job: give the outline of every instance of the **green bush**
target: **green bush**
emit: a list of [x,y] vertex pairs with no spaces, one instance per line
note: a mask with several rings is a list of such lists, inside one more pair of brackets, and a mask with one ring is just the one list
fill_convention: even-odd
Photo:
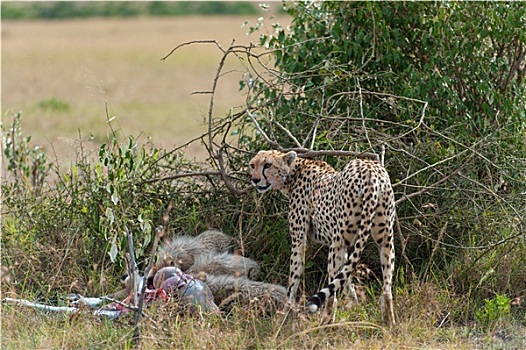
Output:
[[107,287],[103,284],[109,277],[113,283],[124,270],[124,257],[127,251],[125,232],[127,228],[134,233],[136,256],[142,269],[147,261],[155,226],[165,224],[162,218],[170,202],[174,203],[167,229],[193,234],[207,228],[208,220],[203,217],[198,196],[189,195],[200,192],[198,180],[153,181],[149,183],[143,181],[164,176],[170,172],[192,172],[197,167],[184,159],[180,151],[165,152],[147,145],[139,145],[132,136],[118,141],[115,132],[111,132],[106,143],[102,144],[95,159],[91,156],[80,141],[76,162],[69,170],[63,171],[59,165],[51,163],[41,149],[30,147],[30,137],[25,137],[20,128],[20,115],[16,115],[12,126],[2,130],[4,154],[8,173],[2,185],[3,198],[2,227],[2,265],[11,267],[14,285],[26,290],[37,290],[41,293],[78,291],[101,294]]
[[[440,276],[453,292],[483,299],[494,293],[517,293],[524,288],[524,272],[515,262],[524,261],[526,172],[526,84],[525,35],[526,7],[513,3],[490,3],[324,2],[286,2],[284,6],[293,19],[290,29],[275,25],[275,33],[261,33],[259,43],[270,51],[279,74],[261,62],[241,84],[247,95],[248,112],[241,114],[237,147],[253,151],[262,148],[284,148],[378,152],[385,148],[385,164],[391,176],[398,202],[398,267],[425,280],[433,276]],[[325,157],[334,167],[341,168],[348,159]],[[482,278],[491,268],[495,271],[493,280]],[[260,25],[249,29],[258,34]],[[264,203],[272,206],[273,196]],[[377,265],[374,255],[369,262]]]
[[510,315],[511,307],[510,305],[511,299],[505,295],[501,295],[497,294],[494,298],[484,300],[485,304],[483,309],[476,312],[476,316],[477,320],[482,326],[487,327],[494,326],[497,321]]

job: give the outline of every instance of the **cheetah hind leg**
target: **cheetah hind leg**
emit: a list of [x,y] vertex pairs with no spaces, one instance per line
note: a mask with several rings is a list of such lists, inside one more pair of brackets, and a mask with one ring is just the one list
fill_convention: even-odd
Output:
[[395,320],[392,295],[393,294],[389,293],[383,292],[380,299],[380,306],[384,324],[391,326],[395,325]]
[[[344,293],[351,297],[354,302],[357,303],[359,302],[354,284],[352,275],[351,275],[344,285]],[[345,256],[345,260],[346,262],[349,258],[349,252],[347,252]]]
[[[338,302],[336,295],[333,295],[324,306],[322,311],[320,323],[325,324],[334,323],[336,319],[337,306]],[[345,284],[344,293],[351,297],[354,303],[359,303],[357,295],[352,279],[349,279]]]
[[354,285],[350,279],[346,284],[347,293],[352,299],[355,303],[357,303],[359,302],[356,291]]
[[[336,319],[336,315],[338,304],[338,298],[334,294],[328,301],[323,308],[321,319],[321,324],[325,324],[334,323]],[[352,299],[354,303],[359,303],[359,302],[353,282],[349,280],[346,284],[346,292]]]
[[337,297],[334,295],[329,298],[329,299],[322,308],[322,312],[320,314],[320,325],[324,325],[328,324],[335,323],[336,319],[337,303],[338,305]]
[[[320,316],[320,324],[324,325],[327,324],[335,323],[336,319],[336,314],[338,305],[338,301],[336,295],[332,295],[322,308],[323,309]],[[350,279],[346,284],[345,293],[349,295],[352,299],[354,303],[359,303],[358,299],[354,285]]]
[[[330,298],[332,301],[330,300],[326,303],[322,313],[320,323],[325,324],[335,323],[336,319],[336,314],[338,306],[338,299],[335,295]],[[358,299],[354,285],[350,279],[346,284],[346,291],[348,295],[352,298],[353,302],[358,303]]]

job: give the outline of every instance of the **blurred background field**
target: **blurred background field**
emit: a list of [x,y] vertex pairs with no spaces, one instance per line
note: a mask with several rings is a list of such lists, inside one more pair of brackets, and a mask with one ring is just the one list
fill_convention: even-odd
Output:
[[[210,95],[193,93],[209,91],[222,53],[214,44],[197,44],[183,47],[165,61],[160,60],[177,45],[194,40],[215,40],[225,48],[233,42],[244,45],[259,39],[256,35],[248,36],[249,27],[256,24],[258,17],[264,16],[270,25],[278,20],[255,4],[244,3],[240,8],[232,4],[212,7],[201,5],[201,11],[213,13],[219,11],[223,15],[189,16],[138,16],[146,3],[128,4],[128,11],[121,10],[121,17],[78,18],[87,10],[76,12],[66,4],[58,7],[52,12],[26,7],[25,16],[56,17],[69,8],[70,14],[77,18],[56,20],[2,20],[2,112],[4,125],[9,125],[15,112],[22,112],[22,126],[25,133],[32,136],[33,143],[66,159],[75,153],[72,140],[93,140],[95,147],[104,141],[109,130],[107,119],[112,119],[112,127],[120,130],[123,135],[140,135],[143,141],[151,137],[155,146],[169,149],[187,142],[205,132],[205,117],[208,112]],[[239,91],[239,81],[243,79],[244,68],[238,60],[229,60],[225,71],[230,73],[220,79],[215,101],[214,116],[223,116],[232,109],[243,104],[244,98]],[[180,3],[165,10],[167,14],[178,11],[196,11],[196,3]],[[206,152],[196,142],[187,151],[189,156],[201,158]],[[16,2],[10,8],[3,4],[3,17],[18,18]],[[147,10],[159,11],[163,2],[153,7],[151,2]],[[222,11],[239,12],[247,14],[237,15],[226,15]],[[94,8],[104,8],[98,3],[88,3]],[[287,21],[286,16],[281,16],[280,21]]]

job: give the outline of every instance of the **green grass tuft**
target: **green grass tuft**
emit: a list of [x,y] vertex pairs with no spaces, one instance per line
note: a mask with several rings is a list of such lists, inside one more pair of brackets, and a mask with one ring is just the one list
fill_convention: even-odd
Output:
[[44,111],[51,112],[62,112],[69,111],[71,108],[70,104],[67,102],[54,97],[48,99],[42,100],[37,103],[38,108],[39,108]]

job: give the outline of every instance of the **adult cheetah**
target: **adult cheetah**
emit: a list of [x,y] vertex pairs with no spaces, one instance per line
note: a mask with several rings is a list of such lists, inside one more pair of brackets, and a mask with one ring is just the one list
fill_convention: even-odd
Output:
[[383,286],[381,298],[381,306],[384,323],[392,325],[395,323],[391,287],[395,257],[393,237],[393,226],[395,214],[394,194],[387,171],[376,161],[365,159],[353,159],[341,172],[337,172],[326,162],[299,158],[296,152],[260,151],[249,163],[252,183],[260,193],[275,189],[279,190],[289,198],[289,229],[292,241],[292,251],[287,295],[289,299],[294,300],[304,268],[304,255],[307,238],[329,246],[328,271],[330,281],[329,285],[310,297],[307,304],[307,310],[311,313],[316,312],[328,298],[332,297],[347,284],[352,297],[357,300],[356,293],[350,279],[352,272],[355,268],[369,236],[372,235],[379,249],[383,278]]

